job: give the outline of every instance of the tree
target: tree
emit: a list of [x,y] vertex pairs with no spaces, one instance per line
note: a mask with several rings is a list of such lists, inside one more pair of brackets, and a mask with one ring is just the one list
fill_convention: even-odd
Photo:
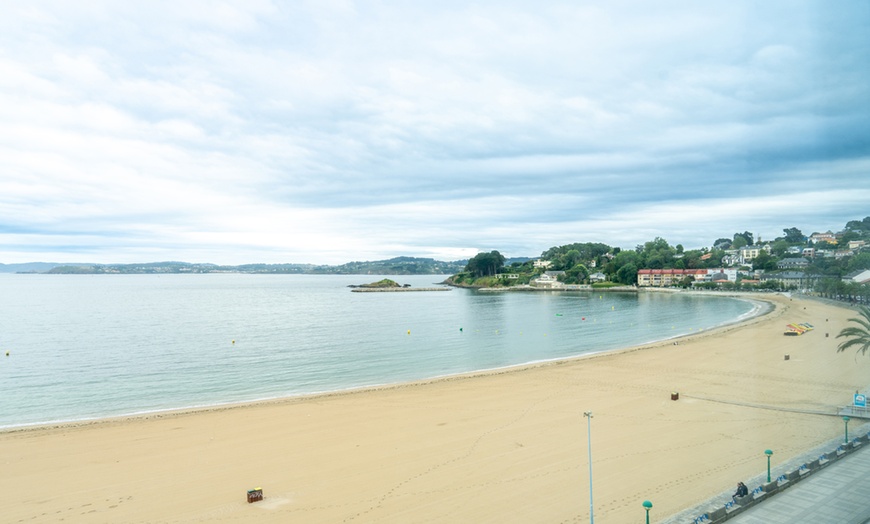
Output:
[[[742,233],[735,233],[734,236],[735,244],[738,238],[743,238],[747,244],[744,245],[753,245],[754,241],[752,232],[745,231]],[[738,247],[732,244],[732,248]],[[744,246],[739,246],[740,248]]]
[[[610,252],[612,248],[606,244],[596,243],[575,243],[557,247],[553,247],[542,253],[540,258],[544,260],[550,260],[555,262],[563,255],[565,255],[572,251],[579,253],[579,260],[586,261],[591,260],[595,260],[606,253]],[[568,269],[575,264],[570,264],[563,269]]]
[[806,238],[799,229],[795,227],[783,229],[785,235],[784,240],[789,243],[793,244],[797,244],[805,242]]
[[777,264],[775,259],[769,255],[766,251],[762,249],[756,257],[752,261],[752,266],[754,270],[760,270],[758,269],[769,271],[777,269]]
[[[641,263],[641,258],[640,254],[634,251],[621,251],[606,265],[605,270],[606,273],[611,276],[618,275],[619,270],[625,266],[630,264],[634,269],[634,274],[631,278],[636,278],[636,273],[637,269]],[[622,274],[627,276],[632,272],[629,270]],[[617,280],[617,278],[612,278],[612,280]],[[634,283],[632,282],[622,282],[625,283]]]
[[575,249],[571,249],[562,255],[557,259],[557,263],[554,269],[559,270],[567,270],[572,268],[581,262],[581,254],[579,250]]
[[654,269],[671,268],[676,252],[674,248],[670,246],[666,240],[660,237],[656,237],[653,241],[646,242],[641,249],[643,267]]
[[870,215],[862,220],[855,220],[847,222],[846,229],[856,231],[860,231],[865,232],[870,231]]
[[588,268],[582,264],[576,264],[575,266],[567,270],[564,276],[559,279],[561,281],[567,284],[582,284],[588,277]]
[[870,252],[863,252],[850,257],[847,268],[848,272],[859,270],[870,269]]
[[772,248],[772,253],[776,256],[782,257],[787,251],[790,246],[786,240],[782,239],[778,239],[773,243]]
[[847,249],[850,242],[856,240],[861,240],[862,236],[858,233],[854,231],[847,231],[841,235],[837,239],[837,247],[840,249]]
[[839,344],[837,351],[842,352],[850,348],[857,346],[857,351],[863,355],[870,351],[870,308],[862,305],[859,309],[860,317],[849,319],[849,322],[854,322],[858,326],[850,326],[845,328],[838,334],[836,338],[847,338]]
[[505,257],[495,250],[489,253],[480,253],[471,259],[466,266],[465,271],[472,273],[477,277],[484,276],[492,276],[497,274],[498,270],[504,267]]
[[618,281],[624,284],[635,284],[637,281],[637,277],[638,269],[636,265],[632,263],[628,263],[620,268],[616,273]]

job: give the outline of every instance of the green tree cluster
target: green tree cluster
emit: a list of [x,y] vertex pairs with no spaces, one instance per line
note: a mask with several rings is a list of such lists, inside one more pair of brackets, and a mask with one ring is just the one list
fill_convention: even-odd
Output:
[[551,270],[569,270],[580,264],[589,264],[590,262],[601,263],[601,258],[606,254],[612,251],[613,248],[605,244],[599,243],[573,243],[548,249],[541,254],[541,259],[552,261]]
[[816,282],[814,290],[820,297],[850,302],[855,302],[860,301],[864,303],[870,303],[870,286],[853,282],[846,282],[838,278],[823,278]]
[[[560,281],[570,284],[587,283],[591,271],[600,270],[614,283],[631,285],[636,284],[639,269],[697,269],[721,267],[726,250],[753,243],[756,239],[749,231],[734,233],[732,239],[718,238],[712,248],[685,250],[682,245],[671,246],[664,238],[658,237],[629,251],[599,243],[574,243],[550,248],[541,254],[541,259],[552,262],[549,269],[563,271]],[[469,260],[463,273],[453,276],[454,282],[472,285],[494,285],[498,286],[526,284],[543,271],[525,259],[511,264],[510,271],[520,277],[508,280],[495,278],[504,268],[504,258],[497,250],[489,253],[481,253]],[[809,265],[806,271],[820,282],[826,281],[839,282],[844,275],[857,270],[870,269],[870,250],[841,258],[818,256],[808,260]],[[746,269],[764,270],[767,274],[778,272],[780,259],[800,256],[789,253],[789,247],[807,247],[807,238],[797,227],[783,228],[783,236],[768,243],[770,251],[762,250]],[[866,240],[870,245],[870,216],[862,220],[850,221],[838,244],[843,248],[851,240]],[[738,289],[781,289],[783,284],[772,281],[763,283],[733,283],[728,285]],[[848,283],[820,285],[822,292],[837,295],[862,296],[853,289],[846,293],[837,287]],[[683,285],[691,285],[691,279],[684,279]]]
[[488,253],[481,253],[470,259],[464,270],[476,277],[493,276],[497,274],[499,270],[504,267],[505,257],[495,250]]

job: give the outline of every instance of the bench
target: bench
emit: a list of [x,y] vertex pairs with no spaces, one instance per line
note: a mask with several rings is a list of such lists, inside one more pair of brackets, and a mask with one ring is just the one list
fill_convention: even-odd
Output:
[[753,489],[749,496],[751,496],[753,500],[758,500],[768,493],[764,491],[762,486],[758,486],[757,488]]

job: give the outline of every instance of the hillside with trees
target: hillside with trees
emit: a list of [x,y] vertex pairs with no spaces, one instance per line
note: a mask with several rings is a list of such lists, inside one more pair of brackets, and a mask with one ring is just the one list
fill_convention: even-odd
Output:
[[[469,260],[464,269],[449,279],[451,284],[473,287],[508,287],[533,285],[544,274],[554,275],[562,284],[591,285],[600,280],[612,284],[637,285],[640,270],[674,270],[727,269],[738,276],[734,281],[704,284],[699,287],[733,290],[781,290],[796,289],[800,285],[791,283],[797,272],[801,277],[802,287],[833,298],[852,297],[859,302],[868,299],[870,285],[844,281],[848,275],[870,269],[870,216],[860,220],[851,220],[838,232],[814,232],[807,236],[797,227],[784,228],[782,236],[763,241],[747,231],[716,239],[709,248],[687,250],[681,245],[672,246],[663,238],[657,237],[630,250],[599,243],[576,243],[552,247],[541,253],[539,261],[516,262],[505,266],[503,256],[497,251],[481,253]],[[681,287],[699,286],[690,275],[674,284]]]

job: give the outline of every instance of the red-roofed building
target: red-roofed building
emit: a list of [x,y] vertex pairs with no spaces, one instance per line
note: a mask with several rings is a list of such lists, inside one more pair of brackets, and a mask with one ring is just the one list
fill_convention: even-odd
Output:
[[682,280],[686,277],[690,277],[694,279],[707,274],[707,269],[640,269],[637,274],[639,287],[666,287],[678,284]]

